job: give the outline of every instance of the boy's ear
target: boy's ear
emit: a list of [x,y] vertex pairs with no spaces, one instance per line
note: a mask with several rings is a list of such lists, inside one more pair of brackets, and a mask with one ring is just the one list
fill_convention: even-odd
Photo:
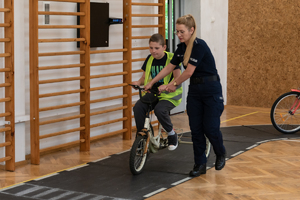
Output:
[[166,50],[166,45],[163,46],[164,50]]

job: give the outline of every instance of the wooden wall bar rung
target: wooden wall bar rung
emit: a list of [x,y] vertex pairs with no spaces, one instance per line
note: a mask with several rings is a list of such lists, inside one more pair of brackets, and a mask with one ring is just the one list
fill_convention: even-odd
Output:
[[163,6],[163,4],[161,3],[144,3],[132,2],[131,5],[136,6]]
[[85,64],[71,64],[69,65],[65,65],[49,66],[45,66],[37,68],[40,70],[46,70],[59,69],[70,68],[81,67],[85,67]]
[[10,38],[0,38],[0,42],[10,42],[11,41]]
[[99,78],[108,77],[122,75],[128,74],[128,72],[118,72],[114,73],[103,74],[95,75],[91,75],[90,77],[91,79],[95,78]]
[[83,76],[79,76],[81,77],[77,77],[61,78],[57,79],[43,80],[39,81],[39,84],[53,83],[62,82],[69,81],[82,80],[86,78]]
[[13,158],[10,156],[6,156],[8,157],[0,158],[0,162],[3,162],[11,160]]
[[52,110],[64,108],[83,105],[86,103],[83,101],[81,102],[80,102],[65,104],[56,106],[52,106],[48,107],[39,108],[39,112]]
[[43,121],[39,123],[39,125],[43,125],[53,123],[64,121],[76,119],[80,118],[85,117],[85,114],[80,114],[78,115],[67,117],[60,118],[56,119]]
[[118,87],[122,87],[128,85],[127,83],[122,83],[120,84],[110,85],[106,86],[96,87],[90,89],[90,91],[94,91],[98,90],[109,89]]
[[155,25],[132,25],[132,28],[152,28],[159,27],[163,27],[163,25],[159,24]]
[[139,70],[132,70],[132,73],[139,73],[144,71],[141,69],[137,69]]
[[3,142],[5,143],[0,143],[0,147],[3,147],[11,145],[11,142]]
[[148,47],[136,47],[131,49],[134,51],[139,50],[148,50],[150,48]]
[[78,127],[80,128],[75,128],[67,130],[57,132],[49,134],[42,135],[38,138],[42,139],[56,136],[65,134],[77,131],[80,131],[85,129],[85,127]]
[[145,61],[146,58],[140,58],[136,59],[132,59],[132,63],[133,62]]
[[107,133],[96,136],[91,137],[91,141],[93,141],[101,139],[106,137],[110,137],[121,133],[127,132],[129,130],[126,128],[124,129],[123,129]]
[[123,110],[127,108],[127,106],[121,106],[123,107],[112,108],[114,109],[109,109],[102,111],[101,111],[90,113],[91,116],[96,115],[107,113],[120,110]]
[[1,85],[0,83],[0,87],[8,87],[12,85],[9,83],[2,83]]
[[68,28],[66,29],[70,28],[73,28],[78,29],[76,28],[84,29],[85,27],[85,25],[39,25],[38,28],[41,29],[63,29]]
[[50,1],[63,2],[77,3],[85,3],[85,0],[38,0],[41,1]]
[[0,68],[0,72],[8,72],[12,70],[9,68]]
[[126,60],[121,60],[119,61],[113,61],[105,62],[91,63],[90,66],[97,66],[106,65],[121,64],[129,62]]
[[70,15],[79,16],[83,16],[86,14],[83,12],[55,12],[43,11],[39,11],[38,14],[41,15]]
[[0,27],[10,27],[10,24],[8,23],[0,23]]
[[96,103],[106,101],[118,99],[125,98],[129,96],[126,94],[123,95],[121,95],[110,97],[99,99],[91,100],[90,103]]
[[59,39],[39,39],[38,41],[39,43],[50,42],[72,42],[85,41],[85,38],[63,38]]
[[0,57],[10,57],[12,55],[9,53],[2,53],[1,55],[0,53]]
[[51,93],[41,94],[40,93],[39,98],[50,97],[62,95],[71,94],[83,92],[85,92],[85,89],[76,89],[78,90],[74,90],[59,92]]
[[116,119],[108,121],[102,122],[103,123],[92,124],[90,127],[92,128],[105,125],[109,124],[123,121],[127,120],[127,117],[123,117],[123,118]]
[[151,36],[132,36],[132,39],[150,39]]
[[85,54],[85,51],[70,51],[66,52],[54,52],[40,53],[37,55],[41,57],[42,56],[53,56],[68,55]]
[[114,49],[102,50],[98,50],[90,51],[90,54],[105,53],[121,52],[125,52],[128,50],[125,48],[123,49]]
[[6,102],[11,101],[11,98],[9,97],[5,97],[7,98],[0,98],[0,102]]
[[8,8],[0,8],[0,12],[9,12],[12,11]]
[[51,152],[55,150],[57,151],[59,149],[64,149],[68,147],[80,144],[80,140],[76,140],[76,141],[71,142],[58,145],[45,148],[41,149],[39,149],[39,153],[41,154],[47,152]]
[[161,14],[132,14],[132,17],[165,17]]
[[133,92],[132,95],[134,96],[135,95],[139,95],[139,92]]
[[11,127],[6,127],[4,128],[0,128],[0,132],[4,132],[12,130],[11,129]]
[[5,112],[7,113],[2,113],[1,112],[0,117],[2,117],[10,116],[12,114],[9,112]]

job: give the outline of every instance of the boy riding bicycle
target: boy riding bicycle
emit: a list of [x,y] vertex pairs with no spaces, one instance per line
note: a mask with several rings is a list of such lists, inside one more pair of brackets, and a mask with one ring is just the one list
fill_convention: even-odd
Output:
[[[143,73],[142,77],[137,81],[130,83],[133,85],[146,85],[152,79],[172,60],[173,54],[165,51],[166,47],[165,40],[163,36],[159,34],[155,34],[150,37],[149,42],[149,47],[150,53],[146,59],[142,67]],[[168,150],[175,150],[178,145],[178,140],[177,135],[174,130],[171,121],[169,114],[171,110],[180,104],[182,99],[182,89],[181,85],[177,86],[177,87],[175,92],[164,92],[158,95],[159,100],[151,105],[153,109],[154,107],[154,112],[158,120],[168,134]],[[133,108],[134,115],[137,129],[138,132],[142,130],[144,126],[145,118],[147,110],[147,105],[142,102],[138,100]],[[173,79],[180,76],[180,66],[176,66],[172,72],[164,78],[157,82],[152,88],[156,89],[160,88],[160,91],[164,90],[167,84],[169,84]],[[143,98],[148,98],[146,97],[151,95],[146,93]]]

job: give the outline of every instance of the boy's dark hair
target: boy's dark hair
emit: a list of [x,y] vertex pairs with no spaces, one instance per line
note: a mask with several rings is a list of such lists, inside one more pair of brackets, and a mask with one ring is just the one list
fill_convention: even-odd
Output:
[[154,34],[150,37],[149,42],[149,43],[152,42],[156,42],[161,45],[164,46],[165,44],[165,40],[163,36],[161,34],[157,33],[155,34]]

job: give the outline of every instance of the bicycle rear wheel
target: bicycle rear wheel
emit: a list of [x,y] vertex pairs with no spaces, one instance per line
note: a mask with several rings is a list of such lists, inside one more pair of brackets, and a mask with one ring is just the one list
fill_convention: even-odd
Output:
[[146,145],[147,137],[138,134],[134,142],[130,152],[130,158],[129,160],[130,170],[133,175],[137,175],[141,173],[145,165],[148,153],[144,154],[145,148],[147,148]]
[[270,117],[273,125],[277,130],[285,134],[289,134],[294,133],[300,130],[300,93],[292,91],[284,94],[279,97],[274,103],[271,109]]

